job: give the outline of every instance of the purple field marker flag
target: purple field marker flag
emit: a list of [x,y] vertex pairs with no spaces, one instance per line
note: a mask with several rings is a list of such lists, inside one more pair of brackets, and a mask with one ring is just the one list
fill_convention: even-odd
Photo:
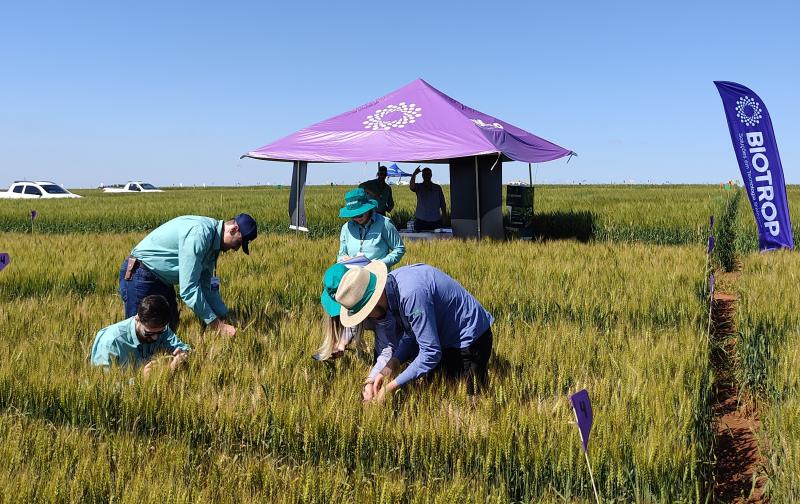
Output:
[[596,501],[599,504],[600,502],[588,454],[588,446],[589,438],[593,421],[593,416],[590,399],[587,390],[584,389],[570,396],[570,399],[577,422],[582,443],[585,457]]
[[709,296],[713,296],[714,291],[715,287],[715,276],[713,272],[712,272],[709,277]]
[[36,210],[32,210],[31,209],[30,214],[31,221],[35,220],[38,215],[37,211]]
[[769,113],[761,98],[748,88],[737,83],[722,81],[714,81],[722,100],[735,153],[756,220],[758,229],[760,251],[784,248],[793,249],[793,233],[791,228],[785,182],[777,145]]
[[707,251],[707,255],[710,255],[713,250],[714,250],[715,244],[715,238],[712,234],[708,239]]
[[1,253],[0,254],[0,271],[1,271],[11,262],[9,254],[5,252]]
[[713,229],[714,225],[714,215],[711,215],[710,218],[710,229]]
[[584,451],[588,452],[588,445],[590,433],[593,421],[593,416],[588,391],[584,389],[570,396],[571,403],[575,412],[576,418],[580,433]]

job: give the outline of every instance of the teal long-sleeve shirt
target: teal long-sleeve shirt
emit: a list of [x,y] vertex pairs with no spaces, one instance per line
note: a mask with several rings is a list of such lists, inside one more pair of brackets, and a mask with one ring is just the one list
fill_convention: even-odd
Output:
[[109,366],[115,362],[120,365],[131,365],[136,366],[144,364],[152,358],[154,354],[164,351],[170,354],[176,349],[190,350],[189,345],[183,343],[168,326],[165,331],[155,342],[149,343],[140,342],[136,334],[136,327],[135,317],[131,317],[122,321],[102,329],[96,334],[91,353],[91,364],[97,366]]
[[164,223],[149,234],[130,253],[138,259],[161,280],[169,285],[179,285],[179,293],[184,302],[207,324],[219,317],[226,317],[228,310],[218,292],[211,289],[211,280],[220,251],[223,229],[223,221],[201,216],[181,216]]
[[362,255],[371,260],[382,260],[389,269],[401,260],[405,252],[405,246],[399,233],[390,219],[374,212],[372,216],[363,227],[352,220],[343,225],[340,236],[340,247],[337,257],[337,261],[341,261],[344,256],[354,257]]

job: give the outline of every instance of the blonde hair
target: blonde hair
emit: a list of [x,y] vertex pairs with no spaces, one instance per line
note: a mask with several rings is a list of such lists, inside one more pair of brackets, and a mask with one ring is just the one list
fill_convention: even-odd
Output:
[[[331,316],[325,311],[322,317],[322,325],[323,341],[317,352],[320,360],[326,360],[330,358],[343,335],[345,328],[341,323],[339,316]],[[355,328],[355,333],[352,340],[346,345],[355,347],[356,349],[366,351],[366,344],[362,339],[363,329],[362,324],[358,324]]]

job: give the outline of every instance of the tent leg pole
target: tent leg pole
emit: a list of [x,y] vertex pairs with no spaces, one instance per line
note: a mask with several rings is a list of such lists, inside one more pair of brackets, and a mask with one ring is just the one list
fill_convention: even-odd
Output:
[[479,241],[481,238],[481,224],[480,203],[479,180],[478,160],[478,156],[475,156],[475,172],[476,194],[476,208],[477,230],[477,235]]
[[532,177],[531,164],[532,163],[528,163],[529,171],[529,186],[532,187],[533,187]]

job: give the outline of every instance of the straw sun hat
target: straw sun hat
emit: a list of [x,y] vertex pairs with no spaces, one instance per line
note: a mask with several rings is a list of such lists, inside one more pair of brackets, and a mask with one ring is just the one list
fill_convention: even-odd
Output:
[[377,304],[386,284],[388,273],[387,265],[381,261],[372,260],[366,267],[356,267],[348,268],[341,264],[336,264],[327,269],[323,278],[324,289],[321,295],[321,303],[329,315],[334,316],[339,315],[341,324],[345,327],[354,327],[367,318]]

